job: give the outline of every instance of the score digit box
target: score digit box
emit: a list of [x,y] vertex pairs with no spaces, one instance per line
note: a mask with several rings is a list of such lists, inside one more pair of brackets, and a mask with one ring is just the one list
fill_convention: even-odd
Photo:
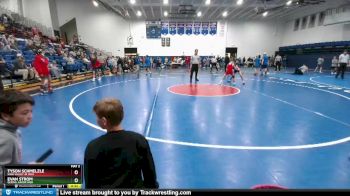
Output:
[[3,181],[6,188],[70,188],[72,187],[77,188],[81,188],[82,184],[83,174],[83,166],[78,164],[70,165],[44,165],[40,164],[34,165],[28,165],[22,164],[20,165],[10,165],[4,166],[3,171]]

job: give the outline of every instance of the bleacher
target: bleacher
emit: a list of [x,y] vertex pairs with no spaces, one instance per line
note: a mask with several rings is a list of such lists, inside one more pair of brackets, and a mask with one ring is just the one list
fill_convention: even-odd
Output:
[[331,50],[332,51],[341,51],[345,49],[350,47],[350,41],[335,41],[333,42],[326,42],[307,44],[299,45],[295,45],[279,47],[279,51],[285,53],[291,52],[295,52],[299,49],[312,50],[320,50],[325,49],[323,51]]
[[299,67],[304,64],[308,65],[311,68],[316,67],[317,59],[322,56],[325,59],[324,66],[325,69],[329,69],[331,65],[332,58],[335,56],[339,56],[346,49],[350,50],[350,41],[336,41],[332,42],[327,42],[315,43],[299,45],[284,46],[279,48],[279,54],[287,58],[285,63],[287,67]]
[[[6,63],[4,67],[2,67],[1,77],[2,77],[5,89],[14,88],[19,89],[26,91],[34,92],[39,89],[40,82],[36,80],[26,81],[21,80],[23,76],[14,74],[14,64],[16,60],[18,54],[22,54],[25,64],[31,67],[35,57],[36,53],[31,49],[27,47],[27,43],[26,39],[32,38],[30,37],[28,32],[32,30],[30,27],[26,27],[16,21],[12,21],[9,23],[2,23],[1,19],[0,24],[5,27],[0,34],[6,34],[15,36],[16,49],[12,48],[8,51],[0,51],[0,56],[2,56]],[[90,65],[84,64],[83,61],[77,58],[74,58],[74,64],[68,64],[64,57],[58,54],[57,52],[53,53],[46,52],[45,55],[49,60],[50,64],[55,60],[63,78],[53,78],[52,82],[54,87],[69,84],[73,82],[84,80],[91,78],[91,71],[89,71]],[[39,35],[43,38],[42,43],[48,43],[47,48],[43,48],[45,52],[45,50],[51,48],[57,49],[60,45],[60,44],[52,42],[53,43],[45,42],[52,38],[50,38],[39,31]],[[72,50],[83,47],[84,48],[88,47],[79,43],[77,44],[69,45],[65,45],[66,50],[67,53]],[[3,13],[0,9],[0,14]],[[39,49],[38,47],[35,48]]]

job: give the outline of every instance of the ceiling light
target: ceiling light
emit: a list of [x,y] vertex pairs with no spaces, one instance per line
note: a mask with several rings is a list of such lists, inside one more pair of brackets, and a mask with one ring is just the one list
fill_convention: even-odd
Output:
[[265,18],[268,14],[268,11],[266,11],[262,14]]
[[201,17],[202,16],[202,12],[200,10],[197,14],[197,17]]
[[293,1],[291,0],[289,0],[286,4],[287,6],[291,5]]
[[222,16],[225,17],[229,14],[228,13],[226,10],[225,12],[223,12]]
[[211,0],[206,0],[205,4],[208,5],[211,3]]
[[168,5],[169,1],[170,0],[163,0],[163,4],[166,5]]
[[131,5],[132,4],[135,4],[136,2],[136,0],[130,0]]
[[92,2],[95,7],[98,7],[99,5],[97,1],[93,0]]
[[142,17],[142,15],[141,11],[138,10],[136,14],[136,15],[140,17],[141,15]]
[[168,16],[168,12],[166,11],[164,11],[164,16],[167,17]]
[[242,5],[243,4],[243,0],[237,0],[237,5]]

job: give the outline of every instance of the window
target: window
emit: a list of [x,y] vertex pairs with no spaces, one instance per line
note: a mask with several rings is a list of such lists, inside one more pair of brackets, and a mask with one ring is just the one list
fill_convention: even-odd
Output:
[[296,19],[294,25],[294,31],[297,31],[299,28],[300,23],[300,19]]
[[310,18],[309,24],[309,28],[313,28],[315,25],[316,17],[315,13],[314,15],[311,15]]
[[325,16],[325,12],[321,12],[319,15],[319,21],[318,25],[320,26],[324,24]]
[[305,29],[307,25],[307,21],[308,17],[306,16],[307,17],[303,17],[302,20],[301,29]]
[[336,14],[340,14],[342,11],[342,9],[340,8],[336,8]]
[[326,15],[328,16],[329,15],[333,15],[335,11],[335,9],[330,9],[326,11]]

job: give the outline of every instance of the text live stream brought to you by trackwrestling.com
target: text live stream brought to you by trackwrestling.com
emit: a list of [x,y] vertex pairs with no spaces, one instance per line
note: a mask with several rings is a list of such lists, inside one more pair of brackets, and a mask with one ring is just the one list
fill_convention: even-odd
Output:
[[237,192],[235,191],[241,192],[246,190],[188,190],[166,189],[155,189],[157,190],[149,189],[127,189],[123,190],[119,189],[65,189],[43,188],[23,188],[9,189],[3,188],[5,189],[0,189],[0,196],[25,196],[23,195],[34,196],[46,195],[55,196],[86,196],[84,195],[91,196],[174,196],[213,195],[232,195],[232,192]]
[[5,189],[0,190],[0,196],[22,196],[26,195],[30,196],[37,195],[65,196],[82,196],[86,195],[95,196],[151,196],[155,195],[164,196],[180,196],[201,195],[213,193],[230,193],[222,190],[191,190],[161,189],[155,189],[157,190],[149,189],[127,189],[123,190],[117,189],[61,189],[45,188],[47,189],[40,188],[36,189],[36,188],[23,189],[19,188],[13,189]]

